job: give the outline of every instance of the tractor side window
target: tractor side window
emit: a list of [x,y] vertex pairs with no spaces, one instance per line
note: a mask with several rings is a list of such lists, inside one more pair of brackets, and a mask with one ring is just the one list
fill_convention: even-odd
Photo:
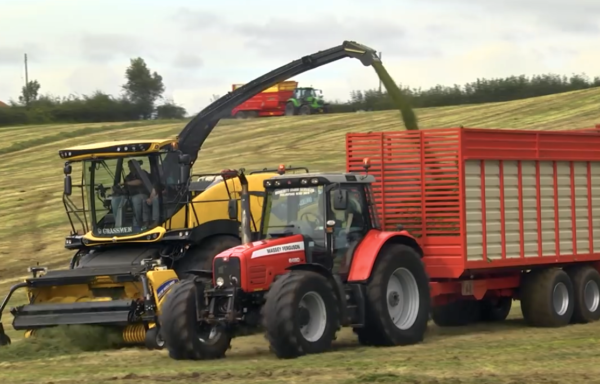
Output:
[[334,190],[330,190],[330,205],[331,209],[330,214],[336,222],[333,235],[333,258],[334,272],[339,274],[343,278],[348,274],[355,248],[365,236],[369,229],[369,223],[367,218],[368,212],[364,190],[363,186],[355,185],[342,185],[341,188],[348,191],[348,202],[346,210],[337,210],[333,209]]

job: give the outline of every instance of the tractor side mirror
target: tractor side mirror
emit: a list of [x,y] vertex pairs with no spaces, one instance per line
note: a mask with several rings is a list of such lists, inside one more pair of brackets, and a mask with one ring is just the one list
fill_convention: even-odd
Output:
[[70,175],[66,175],[64,179],[64,193],[66,196],[70,196],[72,193],[72,180]]
[[333,191],[334,196],[333,203],[333,209],[336,210],[346,210],[348,205],[348,191],[346,190],[341,189],[337,189]]
[[228,202],[228,211],[229,219],[233,220],[237,220],[238,216],[238,204],[236,199],[230,199]]

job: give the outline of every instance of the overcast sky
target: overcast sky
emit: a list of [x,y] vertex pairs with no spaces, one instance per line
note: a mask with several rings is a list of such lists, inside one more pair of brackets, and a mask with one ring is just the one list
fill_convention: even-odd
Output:
[[[164,78],[167,97],[195,113],[207,104],[212,94],[222,95],[230,89],[232,83],[244,83],[276,67],[307,54],[339,44],[344,40],[354,40],[382,51],[384,64],[397,82],[417,87],[460,84],[482,77],[495,77],[552,72],[566,74],[585,72],[592,77],[600,75],[600,0],[359,0],[329,0],[324,2],[290,3],[272,0],[222,0],[216,1],[168,0],[0,0],[0,101],[16,99],[24,82],[23,53],[29,54],[29,79],[38,79],[42,92],[57,95],[84,94],[99,90],[118,95],[130,57],[140,56]],[[328,98],[346,100],[351,90],[377,87],[378,81],[373,69],[362,66],[357,60],[344,60],[296,77],[302,85],[320,87]]]

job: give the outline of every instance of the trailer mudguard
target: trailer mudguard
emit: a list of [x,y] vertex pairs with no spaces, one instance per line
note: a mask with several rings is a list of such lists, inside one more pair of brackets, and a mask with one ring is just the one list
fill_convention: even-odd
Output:
[[356,248],[353,257],[348,278],[348,283],[353,283],[364,282],[368,280],[374,265],[381,249],[385,244],[390,243],[404,244],[413,248],[422,256],[423,252],[421,248],[413,236],[404,230],[396,232],[383,232],[379,230],[370,230]]

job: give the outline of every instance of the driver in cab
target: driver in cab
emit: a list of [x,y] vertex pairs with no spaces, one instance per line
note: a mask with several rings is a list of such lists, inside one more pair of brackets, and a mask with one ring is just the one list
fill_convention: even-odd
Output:
[[[144,204],[149,197],[141,178],[136,171],[133,165],[133,160],[128,161],[129,173],[125,178],[122,185],[127,191],[127,196],[119,193],[113,194],[112,202],[111,202],[113,214],[115,215],[115,227],[122,227],[123,215],[123,208],[129,199],[134,213],[133,224],[134,227],[140,227],[142,221]],[[147,177],[150,178],[149,173],[142,169],[142,172],[146,173]],[[142,164],[139,160],[138,163]]]

